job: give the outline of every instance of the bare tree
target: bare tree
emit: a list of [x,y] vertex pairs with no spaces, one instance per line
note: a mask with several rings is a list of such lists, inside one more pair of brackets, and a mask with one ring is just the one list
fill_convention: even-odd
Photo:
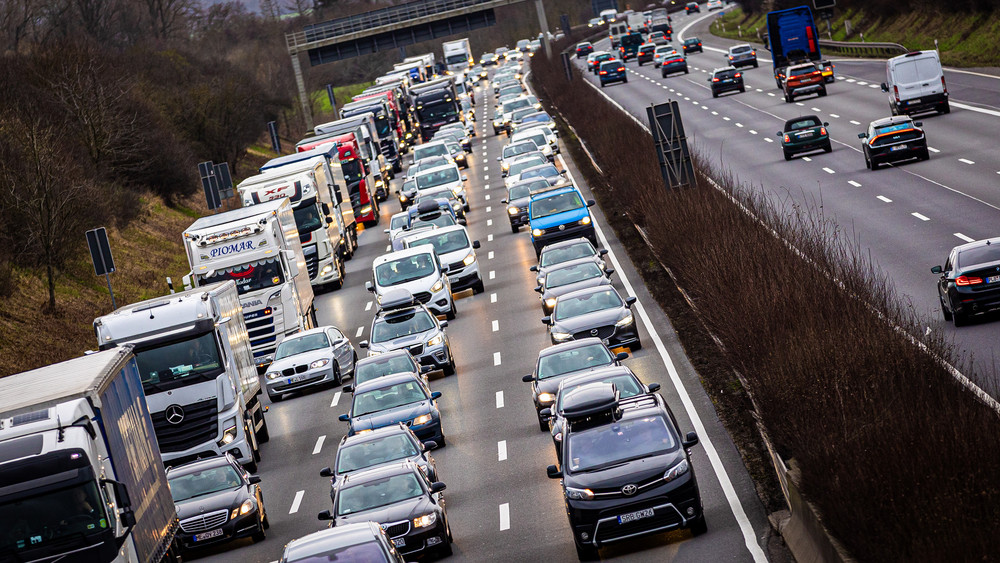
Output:
[[3,49],[12,52],[17,52],[21,44],[30,34],[37,18],[40,16],[40,6],[38,0],[3,0],[0,4],[0,30],[3,34]]
[[191,0],[144,0],[148,13],[149,22],[153,35],[158,38],[165,39],[173,36],[184,27],[185,21],[193,14],[194,6]]

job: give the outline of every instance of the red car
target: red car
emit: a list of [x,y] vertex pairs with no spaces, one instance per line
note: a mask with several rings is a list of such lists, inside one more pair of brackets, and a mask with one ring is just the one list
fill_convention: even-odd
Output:
[[576,45],[576,58],[582,58],[586,56],[594,51],[593,45],[589,42],[582,42]]

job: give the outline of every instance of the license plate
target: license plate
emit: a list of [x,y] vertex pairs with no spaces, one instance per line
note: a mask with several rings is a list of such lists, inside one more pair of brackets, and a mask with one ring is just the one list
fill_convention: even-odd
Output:
[[1000,275],[996,276],[991,276],[987,277],[987,283],[995,283],[1000,282]]
[[644,510],[623,514],[618,517],[618,524],[624,524],[646,518],[654,517],[654,509],[649,508]]
[[393,538],[392,541],[394,546],[397,547],[405,547],[405,537],[401,537],[399,538]]
[[907,145],[903,144],[904,145],[899,145],[891,147],[889,151],[895,151],[902,150],[907,148]]
[[796,137],[801,138],[812,137],[814,132],[808,131],[805,132],[801,132],[796,134]]
[[213,538],[218,537],[223,535],[223,529],[216,529],[210,531],[199,534],[194,535],[193,538],[195,542]]
[[916,99],[908,101],[908,104],[912,105],[913,104],[917,104],[921,103],[921,99]]

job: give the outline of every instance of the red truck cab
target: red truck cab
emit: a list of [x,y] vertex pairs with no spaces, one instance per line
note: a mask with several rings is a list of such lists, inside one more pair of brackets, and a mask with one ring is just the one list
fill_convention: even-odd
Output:
[[370,191],[372,187],[369,170],[359,152],[358,144],[353,133],[348,133],[340,136],[322,136],[304,139],[298,143],[296,148],[298,152],[307,151],[326,143],[335,142],[339,143],[338,150],[342,168],[356,220],[363,223],[367,227],[372,227],[380,221],[379,207],[377,202]]

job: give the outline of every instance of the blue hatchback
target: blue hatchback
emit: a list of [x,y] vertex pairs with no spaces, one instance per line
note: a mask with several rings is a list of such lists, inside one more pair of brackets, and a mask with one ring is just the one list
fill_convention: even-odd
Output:
[[612,82],[628,82],[627,73],[624,63],[616,60],[601,63],[598,73],[601,87]]
[[575,186],[568,185],[559,187],[532,196],[528,207],[529,225],[533,244],[537,257],[544,246],[559,241],[582,237],[587,237],[596,247],[597,243],[596,235],[591,215],[588,208],[596,203],[592,200],[586,200]]

